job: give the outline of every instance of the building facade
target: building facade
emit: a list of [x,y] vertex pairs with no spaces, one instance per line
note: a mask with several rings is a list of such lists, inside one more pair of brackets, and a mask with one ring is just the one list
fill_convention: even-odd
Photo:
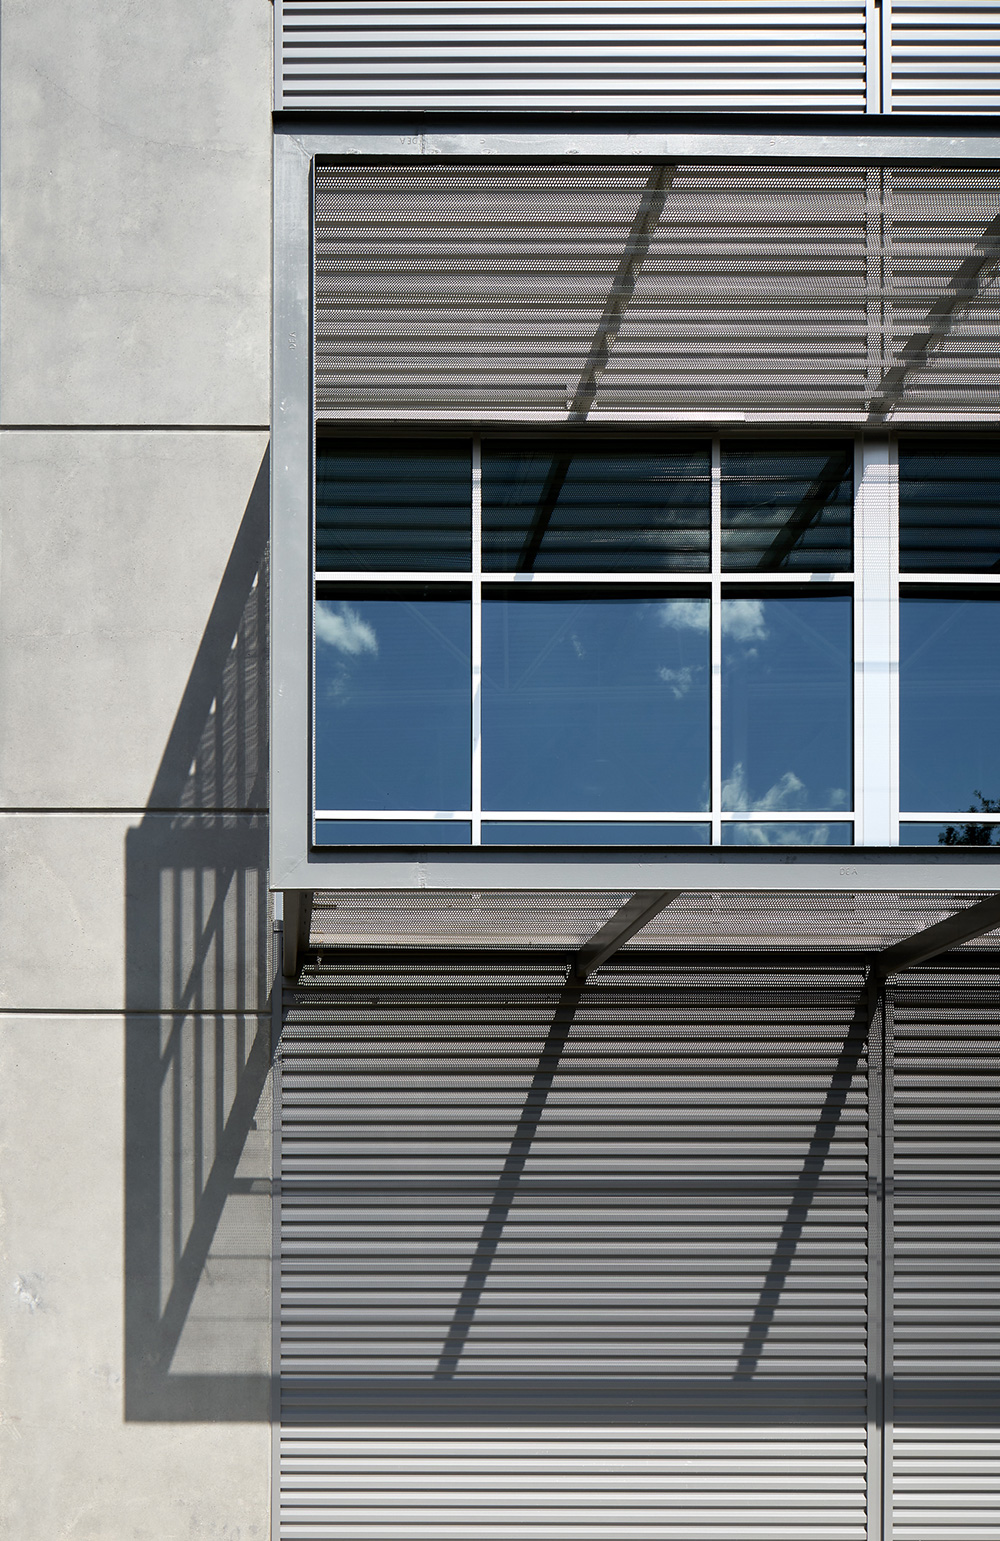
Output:
[[148,18],[125,6],[52,18],[6,0],[3,21],[3,695],[5,1263],[4,1524],[18,1537],[460,1537],[974,1538],[1000,1523],[997,1058],[1000,599],[998,23],[996,6],[860,3],[375,5],[286,0]]

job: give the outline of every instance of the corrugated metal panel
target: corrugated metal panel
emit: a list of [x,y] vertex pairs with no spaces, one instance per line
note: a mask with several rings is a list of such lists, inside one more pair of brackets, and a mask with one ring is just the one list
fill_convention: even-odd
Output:
[[1000,1077],[1000,988],[995,971],[927,971],[895,983],[895,1202],[893,1448],[895,1541],[976,1541],[1000,1535],[1000,1129],[997,1106]]
[[890,0],[891,100],[888,107],[894,112],[994,113],[1000,110],[1000,11],[994,0],[982,0],[978,3],[943,3],[939,0]]
[[863,0],[809,0],[768,4],[753,0],[691,0],[686,4],[633,0],[617,5],[595,0],[499,0],[492,4],[471,4],[466,0],[392,0],[384,5],[358,0],[283,0],[280,9],[280,58],[277,103],[284,108],[370,109],[639,108],[843,112],[865,111],[866,7]]
[[563,971],[479,957],[452,966],[324,963],[307,970],[288,1005],[282,1041],[281,1534],[288,1541],[543,1538],[713,1538],[717,1541],[861,1541],[866,1534],[867,1059],[858,970],[826,973],[681,971],[629,961],[606,966],[581,992],[566,989]]
[[1000,288],[1000,173],[803,165],[494,162],[475,164],[436,161],[377,167],[330,165],[316,170],[316,412],[321,419],[570,422],[660,421],[910,423],[1000,418]]

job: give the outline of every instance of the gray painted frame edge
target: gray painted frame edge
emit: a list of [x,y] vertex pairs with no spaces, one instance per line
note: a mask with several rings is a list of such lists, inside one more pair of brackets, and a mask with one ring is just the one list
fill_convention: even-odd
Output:
[[311,462],[310,357],[311,350],[310,241],[312,150],[295,134],[276,134],[274,142],[271,513],[270,802],[270,871],[272,888],[313,886],[289,881],[289,871],[307,855],[310,841],[309,684],[311,593],[309,466]]
[[283,889],[388,891],[437,890],[549,891],[570,892],[665,890],[733,892],[954,892],[992,894],[1000,890],[1000,848],[951,854],[893,849],[775,847],[767,852],[721,848],[629,855],[599,852],[553,854],[546,852],[437,851],[303,852],[298,862],[292,859],[272,881]]
[[750,160],[771,159],[901,161],[990,162],[1000,158],[1000,135],[992,128],[916,133],[862,130],[853,123],[814,131],[746,130],[630,127],[496,126],[486,120],[471,127],[435,126],[416,116],[411,123],[348,125],[331,122],[287,123],[276,115],[274,123],[275,140],[294,140],[303,156],[358,157],[499,157],[692,158]]
[[957,888],[984,893],[1000,889],[997,852],[942,853],[890,850],[779,848],[767,853],[713,850],[623,858],[620,854],[485,853],[337,854],[310,850],[310,644],[311,584],[309,467],[311,463],[311,188],[314,157],[589,155],[617,156],[904,159],[976,162],[1000,157],[1000,137],[992,134],[889,135],[827,130],[818,135],[663,132],[458,131],[418,128],[412,133],[377,126],[349,131],[333,126],[291,126],[275,121],[274,149],[271,514],[272,563],[270,789],[270,887],[276,891],[325,888],[386,889],[636,890],[669,888],[774,891],[943,891]]

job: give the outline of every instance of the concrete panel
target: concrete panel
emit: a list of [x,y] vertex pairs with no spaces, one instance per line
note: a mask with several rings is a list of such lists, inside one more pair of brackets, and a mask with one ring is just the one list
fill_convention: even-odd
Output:
[[[143,1108],[163,1107],[156,1128],[172,1115],[171,1025],[153,1018],[144,1027],[155,1047],[144,1083],[127,1042],[136,1028],[120,1017],[58,1018],[0,1018],[0,1121],[4,1129],[3,1192],[5,1210],[0,1324],[6,1350],[0,1376],[4,1447],[0,1462],[0,1533],[24,1541],[190,1541],[264,1541],[269,1533],[268,1327],[266,1297],[269,1136],[266,1073],[254,1077],[258,1102],[230,1142],[239,1160],[221,1159],[219,1147],[206,1139],[203,1168],[192,1188],[191,1135],[179,1190],[173,1180],[169,1150],[161,1146],[160,1177],[165,1203],[153,1203],[153,1224],[146,1235],[128,1232],[127,1213],[144,1194],[128,1191],[135,1169],[155,1148],[149,1138],[137,1158],[127,1137]],[[197,1228],[198,1206],[213,1183],[225,1191],[209,1219],[210,1239],[189,1262],[205,1285],[213,1277],[215,1247],[233,1252],[227,1233],[239,1230],[243,1276],[200,1335],[203,1352],[199,1378],[181,1377],[171,1404],[169,1371],[159,1365],[159,1346],[151,1342],[144,1362],[137,1362],[144,1343],[126,1328],[137,1290],[169,1303],[169,1286],[180,1274],[169,1239],[176,1234],[182,1259]],[[231,1061],[236,1043],[253,1044],[247,1022],[216,1019],[213,1026]],[[145,1385],[147,1416],[137,1419],[128,1411],[127,1385]],[[183,1114],[190,1125],[193,1079],[181,1076],[177,1086],[189,1103]],[[228,1090],[222,1105],[230,1119],[237,1099]],[[242,1192],[256,1181],[262,1195],[252,1201]],[[205,1393],[216,1379],[221,1393],[214,1402]],[[165,1422],[156,1420],[157,1396],[163,1399]]]
[[267,476],[265,435],[237,433],[38,432],[0,434],[4,542],[0,628],[0,807],[190,807],[239,809],[266,805],[267,581]]
[[0,344],[0,405],[3,422],[264,424],[268,421],[271,6],[267,0],[181,0],[159,7],[118,0],[90,7],[70,0],[4,0],[2,48],[2,279],[4,298]]
[[12,814],[0,817],[0,1008],[116,1011],[197,1010],[253,1010],[266,1005],[268,932],[266,881],[266,819],[262,816],[210,815]]

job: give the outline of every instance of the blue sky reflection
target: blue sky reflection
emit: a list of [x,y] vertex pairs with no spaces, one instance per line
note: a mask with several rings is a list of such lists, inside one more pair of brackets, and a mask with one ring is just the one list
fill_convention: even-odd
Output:
[[539,600],[486,599],[483,608],[483,807],[490,810],[629,812],[706,809],[709,789],[709,603],[707,599],[562,598]]
[[469,807],[471,792],[470,636],[471,606],[467,599],[352,598],[318,600],[316,607],[316,806],[320,809],[461,809]]
[[842,595],[817,598],[727,598],[722,601],[723,810],[748,813],[798,810],[847,811],[851,805],[851,703],[852,669],[851,601]]

